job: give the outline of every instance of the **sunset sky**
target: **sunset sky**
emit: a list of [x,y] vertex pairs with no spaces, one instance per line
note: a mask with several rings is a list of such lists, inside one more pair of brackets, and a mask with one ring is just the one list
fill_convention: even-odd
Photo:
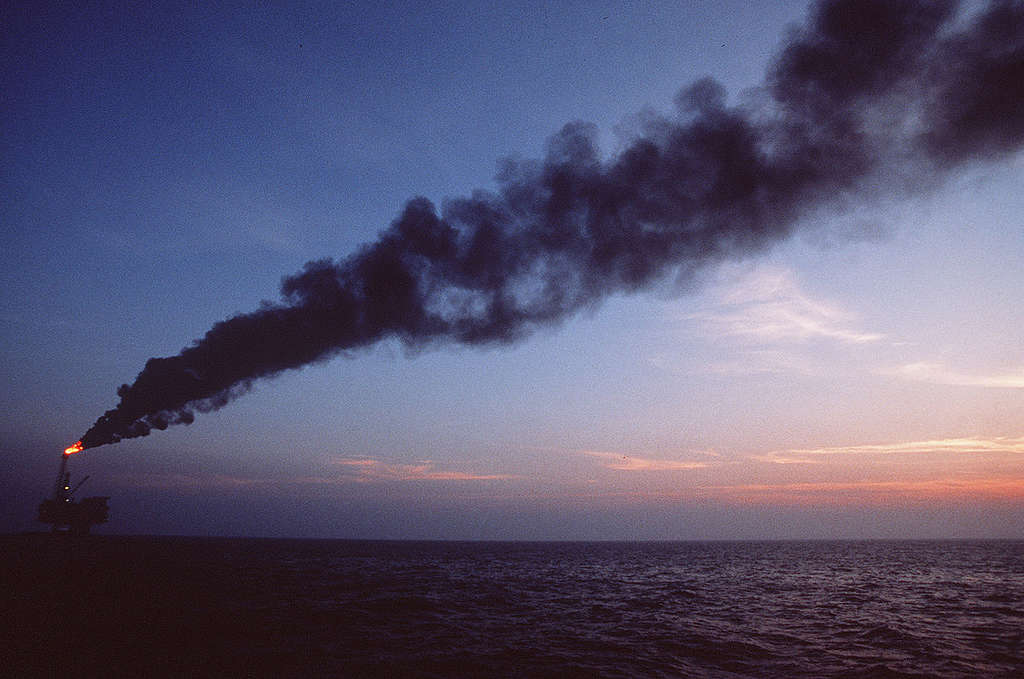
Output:
[[[761,250],[662,277],[644,290],[615,293],[512,344],[407,346],[393,338],[255,383],[251,392],[187,425],[84,451],[71,459],[72,476],[92,475],[80,494],[111,496],[110,533],[450,539],[670,539],[1024,537],[1024,190],[1024,154],[1009,153],[897,190],[887,181],[802,217],[793,235]],[[730,106],[753,101],[790,29],[806,20],[808,2],[513,2],[121,4],[22,3],[3,12],[1,216],[5,238],[0,329],[4,352],[0,421],[0,531],[37,529],[35,507],[50,491],[62,451],[118,401],[117,386],[132,382],[150,357],[175,355],[219,321],[278,299],[281,280],[311,260],[344,257],[377,238],[415,195],[435,202],[493,187],[501,158],[543,158],[547,140],[570,120],[593,122],[605,160],[615,157],[653,112],[670,116],[679,89],[709,74],[724,86]]]

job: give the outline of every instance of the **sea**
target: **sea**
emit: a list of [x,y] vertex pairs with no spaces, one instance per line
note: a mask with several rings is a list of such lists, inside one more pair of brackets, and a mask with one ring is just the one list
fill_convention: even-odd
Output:
[[431,542],[40,535],[0,536],[3,616],[12,628],[0,638],[0,672],[6,677],[561,677],[1024,677],[1024,541],[521,542]]

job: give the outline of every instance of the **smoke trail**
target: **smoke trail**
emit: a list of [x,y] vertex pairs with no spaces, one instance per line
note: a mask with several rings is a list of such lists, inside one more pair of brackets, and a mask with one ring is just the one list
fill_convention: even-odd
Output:
[[806,25],[792,34],[770,69],[757,104],[728,107],[722,87],[710,78],[699,81],[678,94],[676,117],[650,119],[629,146],[609,162],[600,160],[592,125],[571,122],[550,140],[543,161],[506,162],[498,178],[499,190],[446,201],[440,214],[428,200],[414,197],[380,238],[342,261],[316,260],[282,282],[282,302],[221,321],[177,356],[150,359],[133,384],[120,386],[118,407],[106,412],[82,438],[88,448],[194,420],[194,413],[215,410],[249,389],[252,382],[394,336],[414,347],[440,342],[511,343],[616,293],[636,291],[665,276],[761,249],[787,236],[799,219],[813,210],[841,204],[895,180],[905,186],[936,179],[967,162],[994,159],[1016,151],[1024,140],[1024,4],[1008,0],[994,0],[967,23],[953,0],[834,0],[817,3]]

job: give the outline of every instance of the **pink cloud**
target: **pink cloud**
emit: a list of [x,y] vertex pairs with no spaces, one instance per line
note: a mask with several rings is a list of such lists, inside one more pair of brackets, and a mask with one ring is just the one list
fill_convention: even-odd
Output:
[[510,475],[496,474],[479,474],[466,472],[435,469],[432,461],[423,461],[417,464],[400,464],[390,463],[370,458],[337,458],[331,463],[341,468],[344,476],[352,480],[363,482],[378,481],[462,481],[497,480],[516,478]]
[[620,453],[582,450],[581,454],[605,460],[602,466],[619,471],[676,471],[697,469],[707,467],[706,463],[697,461],[679,460],[668,460],[631,456]]

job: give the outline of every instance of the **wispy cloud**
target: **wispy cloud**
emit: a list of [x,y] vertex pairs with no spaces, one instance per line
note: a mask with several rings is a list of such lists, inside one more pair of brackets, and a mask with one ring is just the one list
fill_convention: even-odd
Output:
[[686,460],[665,460],[631,456],[620,453],[599,451],[581,450],[580,454],[604,460],[602,466],[612,470],[633,472],[642,471],[676,471],[697,469],[707,467],[707,463],[698,461]]
[[772,452],[758,455],[752,455],[749,459],[760,462],[785,465],[788,464],[821,464],[823,459],[804,455],[794,455],[789,452],[781,453]]
[[802,292],[791,271],[779,268],[761,268],[733,284],[718,291],[716,304],[707,309],[688,315],[689,319],[699,321],[714,334],[761,343],[788,343],[822,339],[846,343],[865,343],[882,340],[884,335],[859,330],[855,326],[855,316],[830,303],[814,299]]
[[950,369],[941,363],[927,362],[916,362],[903,365],[888,372],[903,378],[935,384],[959,386],[998,388],[1024,388],[1024,368],[1001,374],[969,374]]
[[178,473],[145,473],[127,472],[119,474],[114,477],[115,483],[138,488],[163,489],[189,489],[193,490],[246,488],[276,484],[282,481],[261,478],[239,477],[219,474],[201,475],[193,475]]
[[789,449],[751,457],[755,460],[780,464],[805,463],[818,463],[823,456],[848,455],[912,454],[917,455],[941,453],[1001,453],[1024,454],[1024,437],[994,437],[990,438],[967,437],[878,444]]
[[822,370],[815,362],[792,352],[773,349],[749,349],[737,351],[732,359],[710,362],[705,368],[706,372],[721,375],[781,374],[792,374],[809,376],[819,374]]
[[428,460],[413,464],[398,464],[386,462],[372,458],[337,458],[332,461],[333,465],[341,469],[343,476],[351,480],[364,482],[377,481],[470,481],[511,479],[516,477],[510,475],[496,474],[482,474],[436,469],[433,462]]
[[748,503],[763,503],[832,504],[890,502],[896,497],[908,499],[932,499],[955,498],[986,499],[1007,499],[1016,500],[1024,498],[1024,479],[1008,477],[979,479],[963,478],[945,478],[922,480],[833,482],[807,482],[772,484],[751,484],[708,486],[701,489],[707,495],[729,500]]

